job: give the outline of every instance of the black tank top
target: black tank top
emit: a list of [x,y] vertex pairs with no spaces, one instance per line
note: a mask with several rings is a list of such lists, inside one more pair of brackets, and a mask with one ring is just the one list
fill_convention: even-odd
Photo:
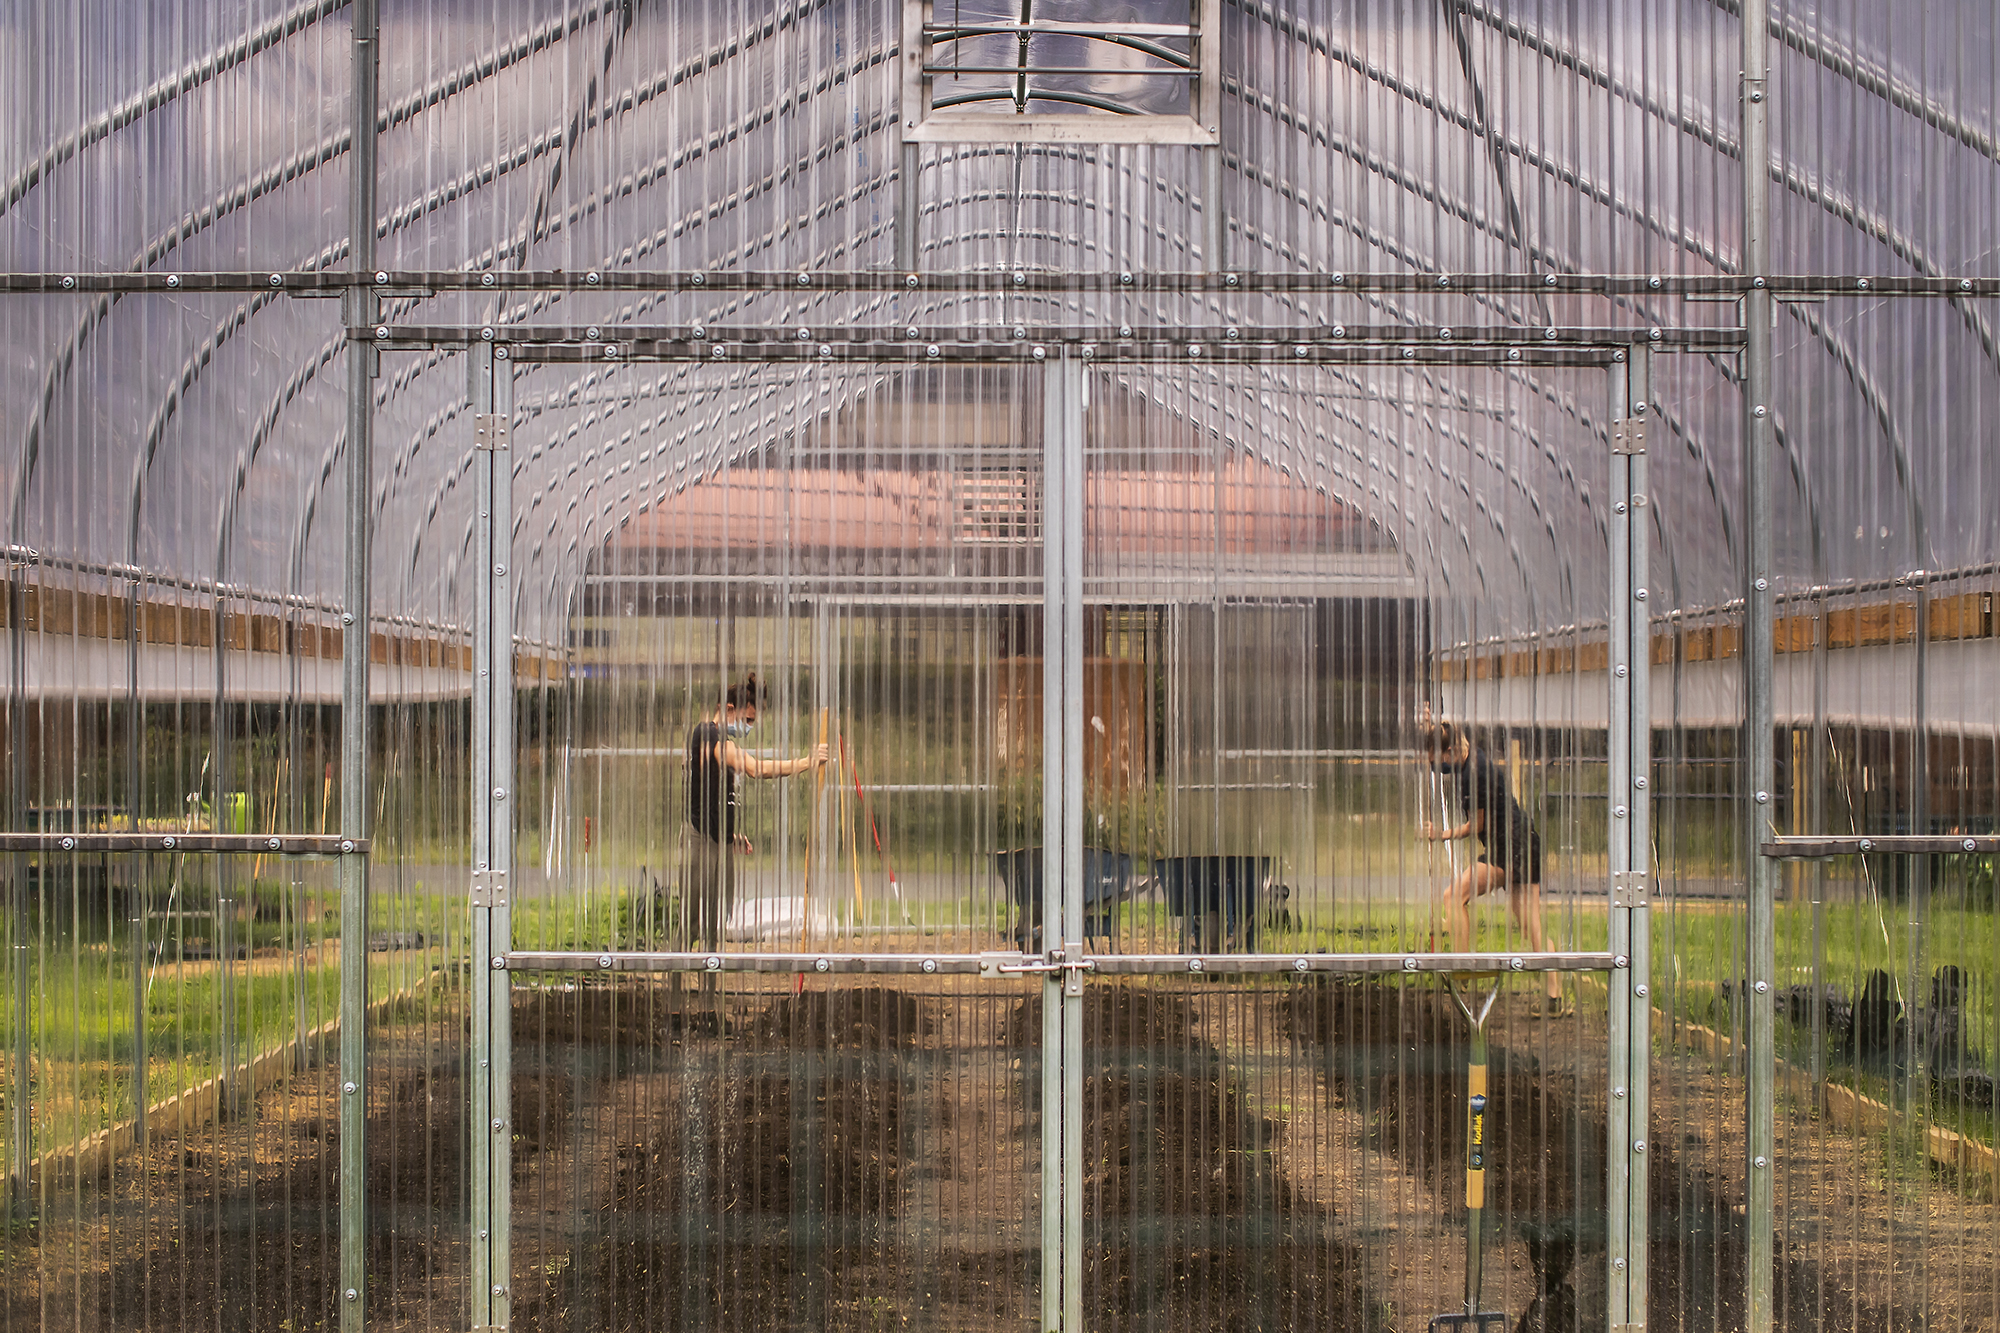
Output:
[[714,721],[699,723],[688,734],[685,759],[685,781],[688,821],[705,836],[716,842],[723,842],[735,836],[737,807],[734,771],[721,762],[717,751],[725,738],[724,730]]
[[1505,773],[1484,751],[1474,747],[1464,764],[1444,764],[1444,770],[1455,777],[1459,803],[1469,820],[1481,809],[1486,813],[1485,828],[1480,840],[1501,864],[1517,849],[1539,849],[1539,841],[1526,812],[1514,798]]

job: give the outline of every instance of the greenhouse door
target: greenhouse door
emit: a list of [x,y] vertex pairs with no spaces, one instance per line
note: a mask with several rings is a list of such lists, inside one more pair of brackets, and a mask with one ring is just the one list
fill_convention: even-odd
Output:
[[[473,347],[481,508],[494,534],[480,651],[497,685],[475,720],[487,769],[476,781],[474,951],[485,969],[473,1026],[481,1098],[473,1109],[474,1327],[514,1326],[552,1311],[605,1328],[1054,1327],[1058,1288],[1061,1095],[1045,996],[1074,974],[1059,955],[1062,846],[1042,802],[1062,789],[1041,706],[1063,662],[1044,625],[1045,525],[1065,530],[1044,495],[1044,369],[1024,354],[990,364],[819,364],[812,347],[650,360],[631,346],[617,365],[567,365],[575,346]],[[688,748],[709,755],[724,736],[754,771],[736,773],[732,829],[756,850],[745,854],[690,827]],[[507,645],[510,598],[519,622],[561,627],[553,643]],[[743,720],[756,676],[757,727],[739,736],[714,727]],[[508,565],[544,570],[538,586],[511,586]],[[700,906],[705,874],[721,889],[712,918]],[[829,763],[792,772],[820,744]]]
[[[1385,453],[1327,444],[1327,423],[1398,442],[1411,420],[1479,458],[1568,439],[1575,425],[1503,361],[1399,366],[1390,346],[1299,364],[1254,355],[1216,366],[1073,346],[977,345],[843,362],[822,345],[473,344],[480,692],[474,703],[472,1326],[498,1329],[549,1312],[611,1328],[1420,1326],[1463,1299],[1468,1030],[1452,997],[1501,988],[1488,1031],[1495,1172],[1483,1251],[1490,1309],[1563,1299],[1602,1253],[1617,1314],[1643,1307],[1643,1182],[1628,1126],[1644,1116],[1644,928],[1643,634],[1629,614],[1644,562],[1627,519],[1643,493],[1643,438],[1623,349],[1544,359],[1541,373],[1612,391],[1611,450],[1578,448],[1576,512],[1548,517],[1560,578],[1605,587],[1590,541],[1608,554],[1614,678],[1607,757],[1481,686],[1472,661],[1493,598],[1539,596],[1477,561],[1416,561],[1477,521],[1508,531],[1496,497],[1396,474]],[[1419,702],[1447,711],[1491,748],[1548,832],[1547,944],[1531,949],[1496,906],[1461,953],[1436,905],[1460,862],[1413,837],[1452,797],[1408,748]],[[722,841],[688,825],[702,755],[741,758]],[[1561,976],[1575,1017],[1538,1022],[1544,976]],[[1528,676],[1530,691],[1573,688],[1576,651]],[[1600,526],[1586,497],[1622,496]]]
[[[1402,347],[1233,350],[1195,342],[1149,361],[1077,356],[1051,370],[1075,444],[1050,457],[1072,527],[1047,574],[1066,645],[1063,789],[1068,797],[1064,917],[1090,966],[1062,995],[1061,1058],[1064,1327],[1180,1330],[1381,1327],[1415,1331],[1464,1308],[1468,1269],[1480,1274],[1480,1306],[1515,1320],[1604,1300],[1613,1325],[1644,1320],[1644,1194],[1645,1000],[1644,817],[1644,600],[1644,410],[1646,358],[1614,345],[1557,360],[1486,348],[1456,360]],[[1488,756],[1537,830],[1545,939],[1531,940],[1498,893],[1480,908],[1472,941],[1457,941],[1442,898],[1480,844],[1420,842],[1422,824],[1467,821],[1457,786],[1411,748],[1423,706],[1453,721]],[[1530,648],[1499,675],[1478,666],[1497,625],[1533,623],[1537,599],[1566,587],[1581,617],[1610,622],[1608,661]],[[1514,451],[1564,451],[1576,489],[1563,497],[1510,493]],[[1613,425],[1594,436],[1549,403],[1607,393]],[[1119,904],[1097,868],[1130,859],[1141,889]],[[1469,1195],[1481,1199],[1477,1264],[1468,1249]],[[1581,690],[1602,718],[1605,732],[1577,716]],[[1479,1117],[1468,1111],[1470,1078],[1482,1079]],[[1486,1056],[1473,1074],[1475,1013]],[[1571,1014],[1546,1012],[1549,983]]]

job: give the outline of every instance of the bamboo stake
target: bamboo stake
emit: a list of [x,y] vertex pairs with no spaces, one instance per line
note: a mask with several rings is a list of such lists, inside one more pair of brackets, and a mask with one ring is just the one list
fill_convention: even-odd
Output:
[[[814,769],[814,795],[806,837],[806,860],[801,903],[801,917],[798,946],[802,953],[806,943],[810,920],[812,869],[815,857],[815,832],[819,819],[825,783],[825,766],[821,765]],[[818,733],[818,744],[827,744],[830,710],[823,707],[820,714]],[[795,994],[802,992],[806,974],[799,972],[795,978]]]
[[888,857],[873,809],[863,787],[857,763],[852,759],[844,734],[840,741],[841,759],[853,784],[859,809],[858,817],[866,819],[871,832],[873,844],[886,872],[891,892],[901,912],[903,925],[909,925],[913,922],[907,906],[902,899],[895,865]]
[[[836,785],[842,792],[841,804],[842,808],[841,823],[847,833],[850,862],[852,867],[856,929],[859,930],[863,919],[864,905],[858,848],[857,825],[861,815],[861,805],[858,795],[854,820],[847,819],[845,809],[845,790],[837,781]],[[844,757],[846,750],[844,736],[840,747]]]

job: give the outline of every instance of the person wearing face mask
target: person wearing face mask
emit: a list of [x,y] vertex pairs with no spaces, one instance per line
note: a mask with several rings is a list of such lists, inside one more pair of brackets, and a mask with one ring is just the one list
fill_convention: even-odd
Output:
[[681,836],[680,933],[690,949],[721,946],[724,925],[734,903],[736,857],[754,854],[752,842],[738,830],[737,774],[766,780],[803,773],[828,762],[830,748],[822,742],[809,754],[792,759],[768,759],[757,756],[737,744],[755,725],[767,692],[752,672],[727,689],[724,702],[709,719],[692,728],[687,738],[684,769],[687,810]]

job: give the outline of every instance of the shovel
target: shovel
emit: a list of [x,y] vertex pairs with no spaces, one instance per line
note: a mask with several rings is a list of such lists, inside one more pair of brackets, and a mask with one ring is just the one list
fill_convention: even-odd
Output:
[[1499,994],[1500,980],[1496,976],[1475,1013],[1470,996],[1470,978],[1464,994],[1448,975],[1445,982],[1460,1012],[1465,1016],[1472,1031],[1467,1083],[1468,1089],[1466,1171],[1467,1241],[1464,1313],[1434,1315],[1428,1324],[1433,1333],[1485,1332],[1489,1328],[1506,1333],[1508,1319],[1504,1312],[1480,1310],[1483,1259],[1482,1232],[1485,1184],[1485,1160],[1489,1137],[1487,1118],[1487,1053],[1484,1025]]

